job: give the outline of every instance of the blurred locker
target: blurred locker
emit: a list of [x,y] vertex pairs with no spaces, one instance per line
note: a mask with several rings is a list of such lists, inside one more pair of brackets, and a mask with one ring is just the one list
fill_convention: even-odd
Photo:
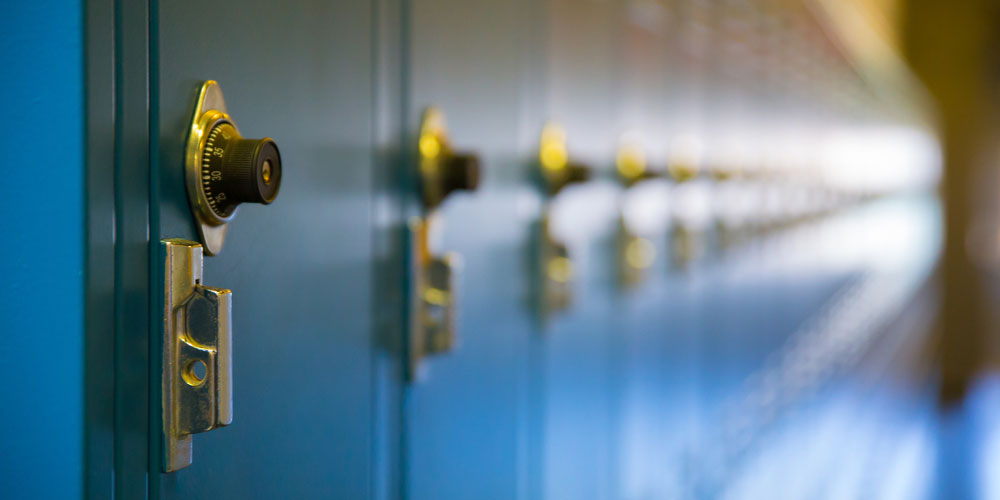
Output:
[[[371,1],[294,3],[96,2],[89,6],[92,26],[89,44],[114,36],[117,61],[113,75],[120,150],[116,187],[119,326],[116,337],[114,496],[124,498],[243,498],[322,497],[365,498],[372,495],[373,405],[372,359],[373,181],[372,133],[373,69]],[[184,366],[171,365],[165,339],[164,289],[178,286],[166,276],[160,239],[179,238],[204,244],[204,274],[194,284],[232,290],[231,377],[224,373],[222,344],[207,369],[210,387],[232,386],[232,423],[223,429],[194,435],[189,461],[162,436],[164,419],[188,419],[194,409],[158,385]],[[205,109],[226,110],[243,137],[272,137],[278,151],[254,150],[253,161],[272,155],[253,167],[264,189],[280,190],[271,205],[242,204],[229,223],[220,248],[217,226],[199,230],[186,175],[192,125],[201,87],[208,80],[217,80],[225,99],[205,100]],[[198,192],[211,196],[212,210],[225,211],[243,184],[229,178],[229,168],[237,168],[235,128],[205,129],[209,142],[203,154],[205,187],[227,172],[212,193],[207,186]],[[185,371],[182,387],[206,387],[205,372]],[[190,328],[198,313],[189,308],[176,328]],[[96,478],[91,494],[100,498],[105,478]],[[181,470],[164,473],[175,457]],[[104,78],[95,62],[90,77]],[[103,22],[114,23],[114,30],[98,30]],[[90,108],[93,113],[115,111]]]

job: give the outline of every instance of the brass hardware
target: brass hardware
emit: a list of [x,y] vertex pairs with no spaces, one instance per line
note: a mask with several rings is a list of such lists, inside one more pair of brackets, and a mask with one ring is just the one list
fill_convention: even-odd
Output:
[[431,107],[425,112],[421,128],[418,146],[419,152],[419,166],[422,189],[422,199],[425,211],[433,211],[453,192],[461,190],[474,191],[478,188],[480,170],[478,156],[472,153],[458,152],[452,149],[448,136],[444,115],[439,109]]
[[590,178],[592,169],[586,165],[576,162],[569,156],[565,130],[558,123],[550,122],[543,128],[539,142],[538,170],[543,190],[546,196],[541,217],[537,225],[536,250],[537,266],[536,301],[540,318],[544,320],[553,313],[567,308],[572,302],[573,263],[567,245],[552,234],[551,227],[551,208],[557,197],[565,188],[573,184],[584,182]]
[[[695,136],[681,135],[673,142],[668,161],[668,172],[675,184],[672,194],[673,204],[678,204],[676,199],[682,190],[689,190],[696,189],[694,181],[702,175],[703,163],[701,145]],[[671,253],[671,266],[675,269],[684,269],[701,256],[703,244],[701,232],[696,228],[689,227],[685,221],[679,219],[675,212],[674,225],[670,231],[669,242]]]
[[679,270],[688,268],[690,264],[698,259],[703,254],[703,235],[699,232],[689,227],[682,225],[675,225],[670,234],[670,239],[672,251],[672,256],[671,263],[674,268]]
[[680,136],[673,142],[668,161],[668,172],[673,180],[678,183],[682,183],[693,179],[697,177],[701,174],[701,151],[699,143],[693,136]]
[[538,268],[535,272],[540,277],[537,281],[536,300],[539,317],[543,320],[547,319],[551,313],[568,308],[572,301],[572,281],[574,270],[567,246],[563,243],[554,239],[551,235],[549,228],[550,221],[548,213],[544,213],[538,223],[537,235],[538,243],[536,263]]
[[727,165],[715,165],[708,169],[709,171],[709,176],[715,181],[720,182],[724,182],[732,180],[736,178],[741,174],[740,170]]
[[739,164],[727,163],[715,164],[710,170],[710,176],[714,183],[713,192],[714,243],[719,251],[725,251],[737,245],[745,235],[747,229],[745,221],[740,220],[746,208],[736,204],[741,197],[745,197],[745,192],[747,188],[745,177],[747,173]]
[[163,451],[161,471],[171,472],[187,467],[192,463],[192,435],[225,426],[232,422],[231,290],[202,286],[203,247],[198,243],[181,239],[163,239],[160,246],[164,273],[163,306],[161,399]]
[[627,223],[625,217],[620,217],[618,228],[618,270],[619,284],[625,288],[633,288],[642,282],[645,277],[645,273],[655,261],[656,251],[654,244],[648,239],[632,232]]
[[454,252],[437,257],[431,255],[427,247],[427,232],[429,225],[425,219],[416,216],[410,220],[409,227],[411,250],[411,302],[409,356],[409,366],[408,375],[410,380],[416,379],[421,360],[426,356],[448,352],[456,346],[455,325],[457,307],[455,289],[455,276],[460,258]]
[[186,145],[186,182],[189,201],[195,216],[205,254],[214,255],[220,252],[224,243],[228,224],[236,214],[238,205],[246,202],[268,204],[274,201],[281,184],[281,160],[277,147],[272,139],[246,139],[242,137],[227,110],[221,89],[217,82],[208,80],[200,87]]
[[623,139],[616,155],[616,168],[620,179],[626,188],[632,187],[645,180],[658,178],[663,176],[661,172],[651,170],[648,166],[645,153],[640,145],[636,142],[627,139]]
[[432,230],[442,224],[438,210],[447,197],[458,190],[473,191],[478,188],[480,167],[478,158],[474,153],[457,152],[451,147],[443,113],[435,108],[430,108],[424,113],[418,141],[418,163],[421,191],[422,215],[411,219],[407,225],[410,249],[410,303],[407,375],[411,381],[417,378],[422,359],[427,356],[451,351],[457,345],[456,318],[456,276],[460,267],[460,257],[453,252],[435,255],[430,236]]
[[645,154],[640,144],[626,136],[621,141],[616,157],[616,166],[619,178],[625,188],[621,201],[621,211],[618,221],[617,253],[618,282],[624,288],[632,288],[641,283],[647,270],[655,262],[656,250],[652,242],[638,234],[633,228],[625,208],[629,196],[634,187],[646,180],[663,177],[662,173],[649,169]]
[[559,125],[550,121],[543,129],[541,136],[539,148],[539,164],[543,185],[547,194],[550,198],[555,196],[565,188],[571,184],[587,181],[591,175],[591,167],[575,162],[569,157],[565,130]]

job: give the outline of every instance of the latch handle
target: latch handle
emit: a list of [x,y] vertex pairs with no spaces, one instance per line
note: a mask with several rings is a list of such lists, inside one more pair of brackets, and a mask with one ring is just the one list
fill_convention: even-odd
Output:
[[161,241],[162,261],[164,266],[162,388],[163,472],[172,472],[188,466],[192,463],[192,435],[225,426],[232,422],[232,339],[231,290],[202,285],[203,246],[195,242],[181,239],[166,239]]
[[425,283],[422,291],[423,307],[423,319],[426,335],[424,353],[429,354],[448,352],[455,347],[455,324],[457,304],[454,293],[455,287],[455,274],[452,270],[457,267],[458,255],[453,253],[447,253],[442,257],[432,258],[425,269]]
[[179,345],[177,366],[182,383],[177,385],[182,410],[178,430],[182,434],[191,434],[204,432],[232,423],[231,356],[231,290],[196,285],[190,296],[177,311],[184,319],[176,323],[185,325],[178,336]]

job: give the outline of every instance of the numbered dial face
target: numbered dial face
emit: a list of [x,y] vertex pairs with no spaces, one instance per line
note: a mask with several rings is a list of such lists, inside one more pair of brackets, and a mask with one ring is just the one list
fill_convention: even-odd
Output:
[[233,215],[239,203],[255,203],[268,204],[274,201],[279,189],[281,180],[281,159],[275,142],[269,138],[261,139],[243,139],[232,124],[226,121],[220,121],[213,126],[207,136],[201,159],[201,186],[206,202],[213,213],[221,219],[227,219]]

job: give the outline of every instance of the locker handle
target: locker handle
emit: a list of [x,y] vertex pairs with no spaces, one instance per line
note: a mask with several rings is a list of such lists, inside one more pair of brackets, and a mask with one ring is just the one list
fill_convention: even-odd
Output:
[[166,239],[161,241],[161,255],[164,268],[162,370],[161,381],[163,453],[162,472],[171,472],[187,467],[192,463],[192,435],[229,425],[233,416],[232,393],[232,363],[231,290],[202,285],[203,247],[198,243],[181,239]]

